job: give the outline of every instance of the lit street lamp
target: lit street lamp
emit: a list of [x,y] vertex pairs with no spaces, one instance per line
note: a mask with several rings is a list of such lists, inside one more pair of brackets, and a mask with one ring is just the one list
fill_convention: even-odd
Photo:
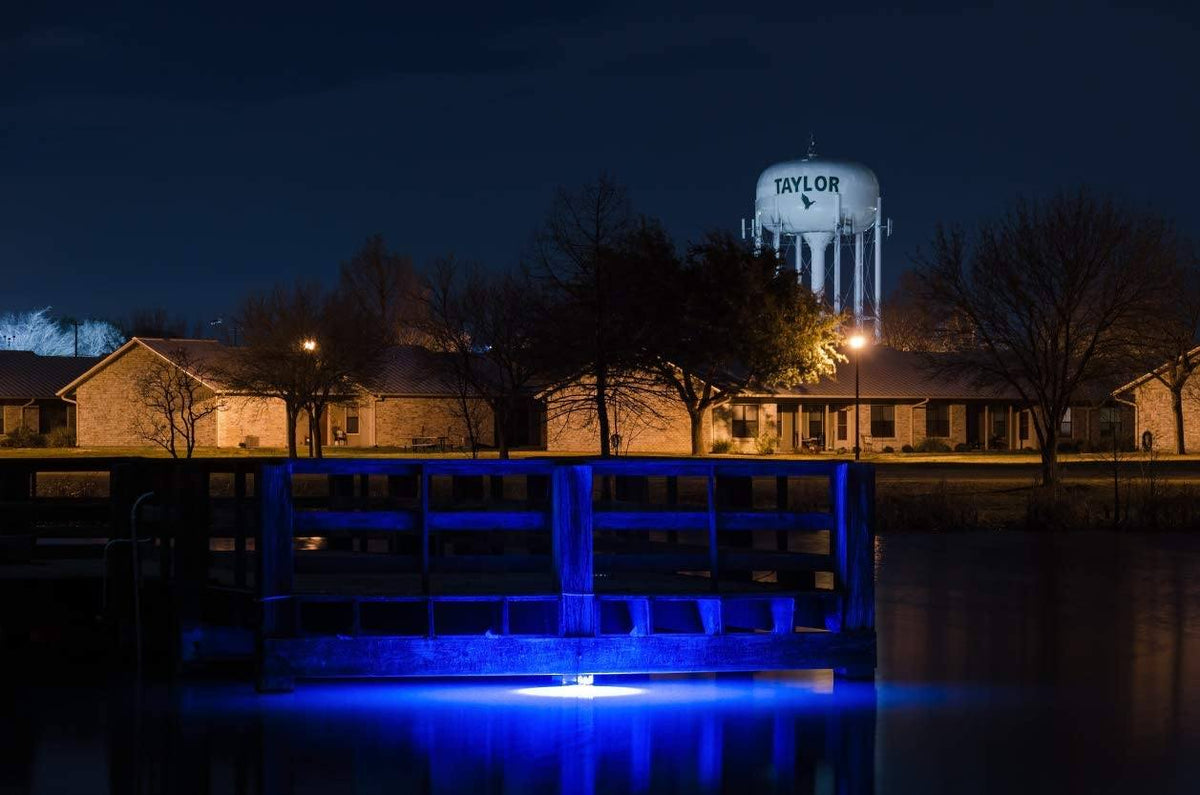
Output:
[[860,442],[860,380],[859,375],[861,352],[867,343],[866,337],[860,333],[854,333],[847,341],[850,348],[854,351],[855,373],[855,406],[854,417],[855,427],[854,458],[856,462],[860,460],[861,447]]
[[301,348],[307,352],[315,352],[317,348],[317,340],[310,338],[301,341]]

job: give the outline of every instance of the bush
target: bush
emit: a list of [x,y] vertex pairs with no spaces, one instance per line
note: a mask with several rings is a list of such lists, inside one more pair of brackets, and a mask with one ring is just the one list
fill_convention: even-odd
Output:
[[19,427],[6,435],[3,439],[0,439],[0,446],[15,448],[33,448],[46,446],[46,441],[43,436],[30,429],[23,427]]
[[1079,442],[1067,440],[1068,441],[1059,441],[1056,446],[1057,452],[1070,454],[1080,452],[1081,446]]
[[74,447],[76,444],[76,437],[74,429],[64,426],[53,428],[53,429],[45,435],[45,445],[52,448]]
[[890,446],[884,446],[882,452],[885,453],[894,453],[895,451],[894,447]]
[[930,453],[943,453],[950,452],[951,448],[945,441],[937,438],[926,438],[921,440],[915,448],[917,452]]
[[727,454],[731,452],[733,448],[733,442],[729,439],[721,439],[713,441],[711,451],[715,454]]
[[971,448],[968,444],[964,443],[959,443],[954,446],[954,452],[958,453],[962,453],[969,452]]
[[906,444],[901,447],[901,452],[906,454],[914,452],[914,448],[911,444]]
[[771,455],[775,453],[778,445],[778,439],[770,433],[762,433],[756,438],[755,443],[757,452],[761,455]]

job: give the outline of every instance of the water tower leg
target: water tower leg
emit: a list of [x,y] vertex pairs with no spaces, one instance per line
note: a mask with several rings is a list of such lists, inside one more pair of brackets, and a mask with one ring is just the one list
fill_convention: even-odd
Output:
[[881,320],[882,288],[881,277],[882,247],[884,232],[882,225],[882,200],[879,196],[876,205],[875,238],[874,243],[874,285],[873,283],[875,336],[877,343],[881,338],[882,331]]
[[840,231],[834,235],[833,264],[833,308],[835,313],[840,313],[842,310],[842,298],[841,287],[842,283],[841,270],[841,235]]
[[835,313],[840,314],[842,307],[841,249],[843,227],[842,222],[841,197],[839,192],[835,197],[835,228],[833,240],[834,245],[833,260],[833,308]]
[[860,326],[863,318],[863,272],[864,264],[863,260],[864,248],[863,233],[858,231],[855,235],[855,258],[853,284],[854,317],[856,326]]
[[829,232],[811,232],[803,234],[804,242],[808,245],[810,252],[811,284],[813,293],[819,297],[824,295],[825,291],[826,259],[826,250],[832,236]]

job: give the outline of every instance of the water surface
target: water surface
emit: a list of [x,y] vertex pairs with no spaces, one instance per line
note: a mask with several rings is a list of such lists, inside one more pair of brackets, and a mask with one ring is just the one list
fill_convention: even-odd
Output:
[[734,677],[641,678],[606,682],[627,689],[609,697],[560,699],[523,691],[544,682],[303,683],[292,695],[259,696],[244,682],[190,681],[170,687],[5,681],[0,726],[0,792],[404,793],[669,792],[955,793],[966,792],[1198,792],[1200,783],[1200,538],[1177,536],[962,534],[882,536],[877,545],[880,668],[876,685],[835,685],[830,672]]

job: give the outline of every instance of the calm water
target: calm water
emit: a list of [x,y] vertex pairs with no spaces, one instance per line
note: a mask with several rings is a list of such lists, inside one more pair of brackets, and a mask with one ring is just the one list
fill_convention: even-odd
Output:
[[167,688],[28,686],[9,680],[0,708],[0,792],[492,793],[588,792],[1199,792],[1200,781],[1200,537],[1080,535],[1049,538],[1011,535],[886,536],[878,544],[880,672],[876,686],[835,686],[827,673],[749,678],[694,677],[611,682],[626,689],[608,697],[559,699],[521,690],[537,683],[302,684],[294,695],[259,697],[246,685],[202,682]]

